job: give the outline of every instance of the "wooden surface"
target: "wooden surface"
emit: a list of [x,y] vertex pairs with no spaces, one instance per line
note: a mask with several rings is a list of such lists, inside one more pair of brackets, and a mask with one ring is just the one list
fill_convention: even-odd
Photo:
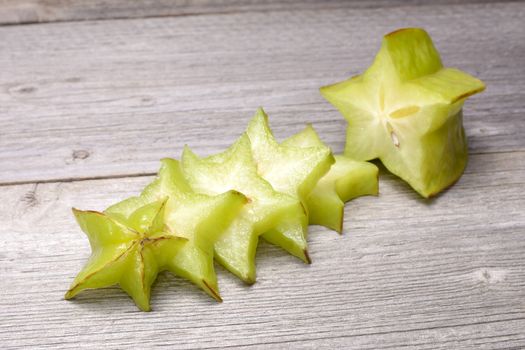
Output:
[[[223,2],[226,7],[210,6],[210,2],[186,1],[182,6],[152,10],[142,1],[125,9],[122,0],[113,3],[118,10],[89,12],[85,1],[4,1],[0,3],[0,23],[65,21],[64,23],[0,26],[0,331],[0,345],[4,348],[120,348],[162,346],[173,348],[246,348],[379,349],[525,349],[525,136],[525,23],[525,3],[510,2],[416,5],[414,1],[392,5],[334,1],[323,6],[315,2]],[[258,283],[248,288],[220,267],[218,272],[223,303],[218,304],[184,280],[163,273],[154,287],[151,313],[139,312],[127,296],[117,288],[85,292],[73,302],[63,301],[63,293],[90,253],[88,242],[75,223],[69,208],[99,209],[136,193],[152,178],[163,156],[178,156],[186,143],[202,155],[218,152],[235,140],[259,104],[266,108],[277,136],[282,139],[311,122],[337,153],[344,147],[344,122],[337,112],[319,96],[318,87],[358,73],[368,66],[379,46],[382,35],[401,26],[423,26],[432,34],[445,63],[476,75],[488,83],[486,92],[467,101],[464,114],[471,155],[466,173],[456,185],[431,202],[420,199],[407,186],[383,170],[379,197],[360,198],[347,205],[343,236],[319,227],[311,227],[309,242],[313,264],[308,266],[263,242],[258,251]],[[23,13],[29,4],[44,4],[61,13],[31,20],[9,20],[8,13]],[[207,9],[199,16],[177,16],[193,5]],[[162,18],[110,19],[150,16]]]
[[[198,15],[209,14],[223,14],[262,11],[268,11],[320,9],[361,8],[387,8],[408,5],[427,5],[432,3],[424,0],[370,0],[366,1],[358,0],[267,0],[263,1],[253,0],[115,0],[0,0],[0,24],[18,24],[71,21],[116,19]],[[502,0],[440,0],[439,4],[478,3],[491,3]]]

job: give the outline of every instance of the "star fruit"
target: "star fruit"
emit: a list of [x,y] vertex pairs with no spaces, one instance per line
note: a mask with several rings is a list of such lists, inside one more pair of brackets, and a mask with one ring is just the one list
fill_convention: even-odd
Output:
[[[197,192],[212,195],[226,191],[233,190],[243,193],[248,199],[248,203],[243,207],[230,225],[214,244],[216,260],[228,270],[247,283],[251,284],[255,282],[255,257],[259,236],[273,228],[282,220],[302,214],[303,209],[299,202],[292,196],[278,192],[265,180],[257,174],[257,166],[252,157],[250,141],[247,135],[243,134],[230,148],[223,152],[206,158],[200,158],[187,147],[184,149],[181,161],[182,167],[189,184]],[[276,243],[285,242],[284,237]]]
[[[267,116],[263,109],[259,108],[249,124],[246,132],[250,140],[252,154],[257,165],[257,173],[270,183],[277,191],[288,194],[299,200],[304,208],[308,196],[322,176],[327,173],[334,161],[331,151],[327,146],[320,142],[305,147],[301,147],[290,144],[279,144],[274,137],[270,128]],[[306,262],[311,263],[307,251],[307,240],[308,213],[306,209],[300,215],[292,216],[280,222],[271,230],[262,235],[264,239],[276,245],[283,246],[283,237],[285,240],[286,250]]]
[[242,194],[232,191],[213,196],[194,193],[185,181],[177,161],[172,159],[164,159],[158,178],[144,189],[140,196],[129,198],[108,208],[104,213],[74,210],[77,221],[90,240],[92,254],[88,262],[75,279],[66,295],[66,299],[72,298],[81,291],[88,288],[98,288],[119,284],[126,293],[131,296],[139,308],[145,311],[151,310],[149,303],[151,286],[160,271],[167,270],[193,282],[214,298],[220,301],[216,277],[213,264],[213,242],[228,225],[247,201]]
[[[356,161],[343,155],[334,155],[335,159],[335,163],[330,168],[329,172],[320,179],[308,196],[306,202],[309,214],[309,224],[321,225],[341,233],[342,229],[344,212],[344,203],[360,196],[378,194],[378,169],[374,164],[363,161]],[[282,145],[289,145],[297,147],[320,147],[324,144],[310,124],[305,129],[285,140]]]
[[385,36],[380,50],[371,66],[363,74],[345,81],[321,88],[321,94],[341,112],[348,122],[345,155],[357,160],[367,160],[379,158],[390,171],[404,180],[424,197],[433,196],[454,183],[463,173],[467,160],[467,143],[462,123],[462,107],[467,97],[484,90],[483,82],[457,69],[443,67],[440,57],[429,36],[423,29],[409,28],[395,31]]

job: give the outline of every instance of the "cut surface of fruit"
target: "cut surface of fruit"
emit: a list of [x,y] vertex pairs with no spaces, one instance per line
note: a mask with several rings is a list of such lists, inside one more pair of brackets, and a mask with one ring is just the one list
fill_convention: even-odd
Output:
[[[274,137],[269,125],[268,117],[262,108],[259,108],[249,124],[247,130],[247,134],[250,139],[252,153],[257,166],[257,173],[270,183],[275,190],[294,196],[304,208],[307,197],[321,177],[328,171],[334,160],[330,149],[322,143],[302,147],[290,144],[279,144]],[[292,254],[309,263],[310,261],[307,249],[307,237],[308,211],[304,209],[295,216],[290,217],[262,236],[267,241],[283,248]]]
[[[368,195],[377,195],[378,191],[378,169],[374,164],[364,161],[355,161],[343,155],[335,155],[335,162],[331,167],[328,173],[321,178],[307,198],[306,203],[309,214],[309,223],[314,224],[321,225],[341,233],[342,229],[344,209],[344,203],[359,196]],[[313,128],[309,124],[304,130],[292,136],[282,143],[286,145],[293,145],[299,147],[313,147],[317,145],[324,145]]]
[[[128,223],[113,219],[110,215],[101,212],[72,210],[81,228],[88,236],[92,250],[91,256],[87,263],[74,280],[64,298],[69,299],[86,289],[100,288],[118,284],[134,301],[139,308],[144,311],[150,311],[150,294],[151,286],[160,270],[164,269],[165,263],[177,255],[186,243],[186,239],[164,231],[161,224],[166,202],[161,200],[138,208],[131,215]],[[141,220],[140,224],[136,219]]]
[[65,297],[69,299],[85,288],[97,288],[118,283],[135,301],[141,310],[149,310],[149,293],[150,287],[159,271],[167,270],[189,280],[199,286],[208,294],[217,300],[221,301],[213,264],[213,244],[222,231],[227,227],[246,202],[246,198],[238,192],[230,191],[215,196],[193,193],[181,172],[179,162],[172,159],[163,159],[158,178],[144,189],[140,196],[129,198],[110,207],[103,213],[74,211],[81,228],[89,237],[93,253],[88,263],[75,280]]
[[181,160],[182,168],[190,186],[197,192],[212,195],[230,190],[234,190],[242,193],[248,198],[248,202],[236,216],[232,223],[214,244],[216,260],[231,272],[247,283],[254,283],[256,278],[255,267],[255,257],[259,236],[273,228],[285,218],[297,216],[298,210],[302,210],[298,202],[294,197],[275,191],[269,183],[257,174],[257,168],[252,156],[249,137],[243,134],[231,147],[222,153],[205,158],[200,158],[186,147]]
[[216,300],[221,301],[218,285],[213,263],[213,245],[219,237],[228,227],[232,223],[247,201],[246,197],[238,192],[225,190],[212,195],[203,194],[194,192],[186,181],[179,162],[175,159],[165,158],[162,163],[158,178],[151,184],[147,186],[139,197],[132,197],[107,209],[108,214],[118,218],[129,216],[129,212],[136,206],[161,198],[166,198],[165,216],[163,221],[165,229],[187,239],[187,243],[181,249],[166,265],[167,270],[194,283]]
[[395,31],[385,36],[380,50],[371,66],[361,75],[342,82],[321,88],[321,94],[341,112],[348,122],[345,155],[358,160],[367,160],[379,158],[390,171],[403,179],[425,198],[438,193],[455,182],[463,173],[467,160],[467,144],[462,122],[462,107],[466,98],[485,89],[485,85],[479,80],[456,69],[443,67],[440,57],[429,36],[424,30],[417,28],[408,28]]

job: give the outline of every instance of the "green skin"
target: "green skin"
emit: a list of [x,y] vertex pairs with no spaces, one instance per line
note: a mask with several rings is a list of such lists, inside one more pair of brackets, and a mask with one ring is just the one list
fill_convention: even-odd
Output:
[[74,210],[77,221],[90,240],[92,254],[88,262],[73,282],[65,297],[70,299],[85,289],[106,287],[117,284],[130,296],[141,310],[150,311],[149,303],[151,286],[160,271],[166,270],[189,280],[197,285],[216,300],[221,301],[213,264],[213,244],[219,236],[233,220],[247,202],[246,197],[238,192],[230,191],[214,196],[194,193],[184,180],[178,162],[172,159],[165,159],[157,179],[143,191],[139,197],[132,197],[108,208],[104,213]]
[[[342,230],[344,211],[344,203],[360,196],[378,194],[378,169],[375,165],[368,162],[353,160],[343,155],[335,155],[335,162],[331,167],[328,173],[321,178],[308,196],[305,202],[309,213],[309,224],[321,225],[336,231],[341,234]],[[299,147],[315,147],[320,145],[324,145],[313,128],[309,124],[304,130],[292,136],[283,142],[283,145]]]
[[427,33],[423,29],[407,28],[385,35],[382,46],[373,63],[364,74],[339,83],[321,88],[321,94],[341,112],[348,122],[345,155],[357,160],[368,160],[379,158],[390,171],[405,180],[423,197],[431,197],[454,183],[463,173],[468,157],[466,139],[462,123],[461,109],[466,98],[485,89],[482,81],[456,69],[443,67],[440,57]]

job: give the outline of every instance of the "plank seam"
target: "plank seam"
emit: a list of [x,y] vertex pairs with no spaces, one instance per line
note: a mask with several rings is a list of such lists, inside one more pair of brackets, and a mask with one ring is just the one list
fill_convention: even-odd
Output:
[[525,320],[525,317],[518,317],[516,318],[502,319],[500,320],[484,321],[469,323],[429,327],[415,328],[404,330],[398,330],[378,332],[363,333],[351,335],[344,335],[312,338],[308,339],[296,339],[279,341],[254,343],[248,344],[201,348],[204,349],[232,348],[239,347],[247,347],[265,345],[285,344],[308,341],[353,338],[372,336],[378,336],[402,333],[408,333],[432,330],[451,329],[449,328],[476,326],[507,322],[520,321]]
[[324,9],[318,9],[314,8],[308,9],[280,8],[260,9],[248,9],[244,10],[240,9],[231,11],[217,11],[198,13],[200,12],[193,12],[176,14],[160,15],[147,15],[143,17],[123,16],[118,16],[107,18],[92,18],[84,19],[62,20],[60,19],[44,21],[31,21],[16,23],[0,23],[0,27],[40,25],[59,23],[93,22],[119,20],[131,20],[163,18],[168,18],[204,16],[215,16],[241,14],[258,13],[292,12],[309,11],[318,11],[327,10],[348,9],[371,10],[386,8],[419,7],[423,7],[441,6],[445,5],[450,6],[463,6],[473,4],[494,4],[519,3],[521,0],[496,0],[490,1],[476,0],[472,0],[468,2],[458,3],[451,3],[419,2],[416,4],[400,4],[384,6],[378,3],[367,7],[349,6],[343,2],[336,5],[332,5]]
[[[139,173],[121,174],[81,177],[59,178],[44,179],[42,180],[34,180],[12,181],[0,182],[0,187],[14,186],[34,184],[64,183],[79,182],[97,180],[120,179],[125,178],[148,177],[157,175],[157,172],[143,172]],[[469,153],[469,156],[480,155],[508,154],[525,153],[525,150],[511,150],[509,151],[479,152],[473,153]]]

